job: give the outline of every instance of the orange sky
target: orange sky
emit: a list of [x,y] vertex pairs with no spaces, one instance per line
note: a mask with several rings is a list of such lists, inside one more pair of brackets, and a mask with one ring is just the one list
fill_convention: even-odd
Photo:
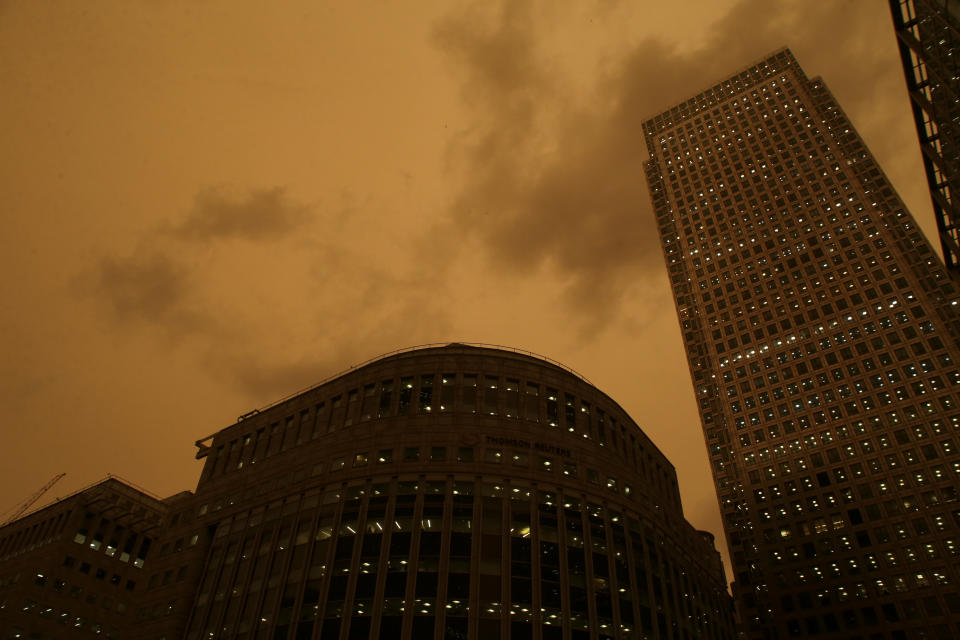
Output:
[[64,495],[112,472],[162,495],[193,487],[199,472],[192,442],[233,422],[237,416],[387,350],[423,343],[459,340],[505,344],[545,354],[578,370],[627,409],[677,467],[687,518],[696,526],[720,533],[719,515],[644,178],[641,122],[787,44],[810,76],[823,76],[928,234],[934,227],[886,1],[721,1],[552,3],[355,2],[211,0],[178,2],[16,0],[0,4],[0,195],[0,342],[4,445],[0,451],[0,512],[12,509],[59,471],[69,474],[49,495]]

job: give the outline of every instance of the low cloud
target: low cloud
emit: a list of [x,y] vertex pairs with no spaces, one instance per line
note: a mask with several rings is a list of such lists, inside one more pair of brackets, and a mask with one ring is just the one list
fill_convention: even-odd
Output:
[[218,311],[204,287],[204,270],[210,268],[196,249],[223,239],[281,240],[309,222],[310,209],[293,201],[282,187],[253,190],[241,196],[229,196],[223,189],[207,188],[197,194],[192,207],[178,220],[157,225],[140,239],[137,250],[125,256],[107,255],[100,258],[91,271],[79,278],[81,289],[110,311],[112,319],[120,326],[151,327],[173,341],[204,333],[211,335],[224,330],[218,319]]
[[191,309],[189,299],[191,288],[190,270],[186,264],[154,249],[145,249],[125,257],[103,257],[85,279],[82,289],[94,296],[108,308],[114,321],[123,325],[149,325],[159,328],[169,338],[178,339],[184,336],[209,327],[212,323],[212,317]]
[[[362,206],[350,193],[337,194],[331,207],[317,211],[298,204],[281,188],[255,190],[241,197],[229,197],[216,190],[203,190],[182,218],[156,226],[140,239],[138,250],[127,255],[105,255],[81,278],[82,290],[120,331],[145,331],[191,351],[209,373],[259,404],[313,383],[345,365],[405,345],[431,341],[449,329],[449,317],[441,302],[445,284],[437,274],[423,272],[405,259],[382,260]],[[251,242],[225,242],[234,238]]]
[[310,212],[307,207],[293,202],[282,187],[254,190],[242,197],[230,197],[220,189],[208,188],[197,194],[193,206],[184,219],[172,227],[171,231],[176,237],[193,242],[200,242],[222,239],[238,238],[258,241],[281,238],[306,223]]

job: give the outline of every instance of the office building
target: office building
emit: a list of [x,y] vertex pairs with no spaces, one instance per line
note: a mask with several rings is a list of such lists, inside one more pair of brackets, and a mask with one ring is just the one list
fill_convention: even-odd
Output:
[[138,615],[138,637],[233,638],[609,638],[632,637],[732,638],[732,607],[711,535],[693,529],[683,518],[674,468],[618,405],[575,373],[554,363],[514,351],[452,344],[401,352],[374,361],[242,419],[197,444],[205,465],[192,502],[171,513],[166,537],[149,572],[145,605]]
[[[733,608],[712,534],[694,529],[684,518],[674,468],[619,405],[573,371],[540,357],[500,348],[452,344],[397,352],[347,371],[315,387],[255,412],[196,444],[204,466],[197,488],[162,501],[161,535],[152,541],[149,560],[119,556],[135,526],[94,507],[76,508],[62,502],[12,525],[18,532],[73,507],[75,515],[51,525],[57,549],[41,552],[53,564],[33,570],[48,587],[20,586],[3,594],[8,607],[25,610],[18,638],[87,637],[59,621],[43,627],[38,621],[73,614],[77,607],[62,591],[72,588],[71,572],[102,572],[108,584],[119,574],[118,593],[135,597],[108,622],[113,637],[151,639],[436,639],[591,640],[630,638],[734,639]],[[15,549],[47,535],[42,533],[14,544]]]
[[143,572],[146,560],[166,512],[166,503],[116,478],[111,477],[0,528],[0,639],[35,638],[94,637],[122,639],[145,587]]
[[960,637],[960,513],[957,488],[960,477],[960,311],[957,287],[822,80],[806,77],[789,50],[782,50],[645,122],[647,177],[694,386],[735,574],[734,595],[743,627],[749,638],[911,639]]
[[954,194],[960,194],[960,100],[960,6],[947,0],[890,0],[892,15],[912,109],[921,146],[923,163],[925,168],[945,263],[953,276],[960,277],[960,203],[954,201]]

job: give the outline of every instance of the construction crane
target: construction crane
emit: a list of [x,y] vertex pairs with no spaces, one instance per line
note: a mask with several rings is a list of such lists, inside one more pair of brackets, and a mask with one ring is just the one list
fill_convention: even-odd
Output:
[[41,488],[31,496],[6,520],[0,526],[8,524],[16,520],[22,515],[35,503],[51,488],[64,477],[67,473],[59,473],[50,480]]

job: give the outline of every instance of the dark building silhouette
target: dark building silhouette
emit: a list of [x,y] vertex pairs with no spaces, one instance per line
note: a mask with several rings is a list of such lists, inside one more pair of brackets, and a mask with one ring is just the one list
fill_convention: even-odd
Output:
[[[195,493],[180,494],[165,501],[161,533],[136,581],[136,603],[115,626],[121,638],[420,639],[488,639],[734,638],[733,609],[712,535],[692,528],[683,517],[675,472],[665,457],[616,403],[577,374],[555,363],[517,351],[457,344],[398,352],[351,370],[313,388],[253,413],[197,444],[205,465]],[[58,555],[86,553],[94,527],[86,524],[82,542],[73,542],[77,521],[61,529]],[[22,582],[6,601],[16,608],[37,589]],[[54,617],[67,606],[48,598]],[[50,569],[48,580],[67,571]]]
[[960,390],[960,298],[955,284],[823,82],[807,78],[788,49],[780,51],[646,122],[647,174],[735,572],[734,594],[745,631],[750,638],[813,637],[855,639],[960,638],[960,513],[958,509]]
[[115,478],[110,478],[0,528],[0,639],[27,638],[100,637],[123,638],[127,623],[132,620],[146,585],[144,574],[145,561],[158,534],[166,508],[165,503]]
[[954,199],[960,196],[960,89],[960,5],[950,0],[890,0],[892,15],[912,108],[919,138],[945,263],[956,278],[960,272],[960,203]]

